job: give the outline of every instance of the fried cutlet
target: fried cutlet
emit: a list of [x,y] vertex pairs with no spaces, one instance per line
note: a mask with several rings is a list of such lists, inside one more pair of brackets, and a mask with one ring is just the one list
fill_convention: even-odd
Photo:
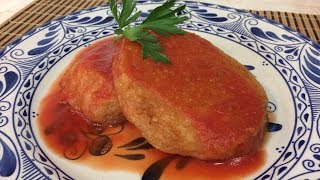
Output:
[[112,61],[115,47],[113,42],[114,38],[108,38],[93,44],[77,54],[73,61],[64,74],[60,82],[60,86],[65,99],[75,110],[81,112],[89,121],[111,125],[119,123],[125,119],[123,115],[116,97],[114,90],[112,71]]
[[115,55],[112,69],[116,91],[120,105],[127,119],[137,127],[148,141],[156,148],[168,153],[185,155],[207,160],[222,160],[245,155],[257,151],[262,141],[266,119],[266,107],[268,100],[264,89],[250,72],[234,59],[226,54],[206,40],[192,33],[187,33],[183,35],[173,35],[169,37],[157,36],[165,54],[169,57],[171,64],[165,64],[154,61],[150,58],[143,60],[141,46],[124,38],[120,39],[117,45],[117,51]]

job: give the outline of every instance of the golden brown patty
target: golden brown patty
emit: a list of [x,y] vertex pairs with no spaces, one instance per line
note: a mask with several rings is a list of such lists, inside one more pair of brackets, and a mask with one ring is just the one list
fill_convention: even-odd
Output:
[[117,43],[117,50],[113,65],[113,72],[115,87],[120,105],[127,119],[140,129],[144,137],[155,147],[163,151],[170,153],[196,157],[200,159],[225,159],[243,155],[257,150],[261,144],[265,122],[267,99],[265,91],[252,74],[238,62],[214,46],[208,41],[192,33],[188,33],[184,35],[173,35],[168,38],[159,36],[161,46],[165,48],[164,53],[168,55],[172,64],[168,65],[156,62],[150,59],[142,60],[141,47],[137,43],[122,39]]
[[124,120],[124,117],[122,113],[115,94],[114,89],[112,73],[112,60],[115,47],[114,48],[113,38],[109,38],[93,44],[82,51],[76,56],[72,63],[66,71],[60,82],[60,86],[67,102],[76,110],[82,113],[88,120],[95,122],[107,124],[115,124]]

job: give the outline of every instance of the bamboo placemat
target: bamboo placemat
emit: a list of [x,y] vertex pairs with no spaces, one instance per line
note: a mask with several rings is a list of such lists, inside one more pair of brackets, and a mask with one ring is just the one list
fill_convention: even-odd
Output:
[[[16,38],[22,35],[28,31],[36,27],[40,26],[46,22],[64,15],[69,14],[76,11],[87,8],[106,4],[108,0],[34,0],[32,3],[17,13],[12,17],[0,25],[0,48],[7,45],[11,42]],[[266,17],[275,21],[279,22],[292,28],[311,38],[313,40],[320,44],[320,15],[300,14],[284,12],[264,11],[257,11],[249,10],[249,12],[262,16]]]

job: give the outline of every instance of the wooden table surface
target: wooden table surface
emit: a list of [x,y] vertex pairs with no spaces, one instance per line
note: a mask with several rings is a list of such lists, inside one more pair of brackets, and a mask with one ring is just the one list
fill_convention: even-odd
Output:
[[[216,1],[210,0],[202,0],[200,1],[224,5],[241,9],[264,10],[282,11],[299,13],[308,14],[320,14],[320,0],[214,0]],[[21,9],[26,6],[34,0],[0,0],[0,24],[9,18]]]

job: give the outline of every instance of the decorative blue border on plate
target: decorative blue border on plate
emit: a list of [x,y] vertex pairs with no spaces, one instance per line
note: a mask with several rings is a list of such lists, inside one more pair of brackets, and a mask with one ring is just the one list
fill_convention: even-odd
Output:
[[[320,84],[319,77],[320,47],[304,36],[284,26],[246,12],[222,6],[196,2],[186,1],[187,7],[191,20],[181,26],[186,29],[208,33],[236,42],[256,52],[276,68],[281,75],[286,80],[296,106],[296,116],[295,127],[290,141],[275,163],[256,179],[277,179],[284,178],[296,165],[302,165],[305,171],[294,176],[297,177],[320,171],[319,163],[320,155],[320,143],[310,142],[312,135],[314,139],[320,139],[319,115],[320,109],[318,96]],[[13,170],[4,169],[8,172],[13,172],[10,176],[18,170],[15,177],[20,178],[47,178],[72,179],[68,175],[51,162],[38,145],[34,136],[30,123],[36,116],[36,112],[31,112],[30,107],[33,95],[39,83],[48,71],[62,58],[71,51],[92,41],[112,34],[115,24],[107,7],[95,7],[59,18],[31,31],[0,51],[0,60],[6,64],[0,64],[0,75],[4,77],[2,90],[0,96],[1,104],[5,104],[0,110],[6,112],[5,116],[1,115],[0,127],[12,127],[15,131],[19,146],[16,147],[13,140],[6,135],[7,141],[1,141],[3,149],[9,149],[14,154],[10,147],[16,148],[16,156],[9,156],[16,158],[21,166]],[[42,37],[40,41],[28,47],[35,47],[26,50],[19,47],[32,36]],[[145,5],[159,4],[160,1],[145,1],[139,1]],[[15,96],[14,106],[6,100]],[[13,119],[12,125],[8,123],[11,111]],[[309,156],[303,157],[307,149]],[[2,74],[2,67],[8,68]],[[18,155],[17,147],[22,151]],[[1,158],[0,167],[4,162]],[[94,12],[100,14],[93,16]],[[144,12],[143,17],[149,12]],[[316,133],[312,134],[314,129]]]

